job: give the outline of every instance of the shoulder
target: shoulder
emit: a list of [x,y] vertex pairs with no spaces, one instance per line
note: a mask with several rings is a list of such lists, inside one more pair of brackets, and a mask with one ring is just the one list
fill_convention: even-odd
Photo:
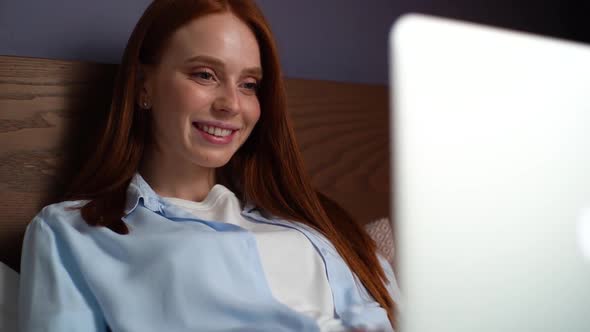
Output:
[[60,229],[73,227],[74,228],[78,228],[86,224],[81,215],[80,209],[89,201],[78,200],[76,201],[63,201],[45,206],[32,220],[27,227],[27,231],[32,229],[41,230],[51,230],[55,232]]
[[81,215],[80,209],[88,201],[67,201],[45,206],[31,221],[27,226],[24,237],[22,248],[21,267],[32,264],[40,258],[46,262],[57,262],[66,259],[69,263],[63,263],[67,265],[72,263],[71,257],[75,256],[79,252],[85,251],[96,246],[95,242],[91,240],[104,230],[88,225]]
[[35,219],[41,219],[48,223],[52,223],[57,222],[64,220],[68,220],[72,219],[81,218],[80,209],[89,202],[86,200],[78,200],[74,201],[64,201],[48,205],[42,208],[40,212],[35,216]]

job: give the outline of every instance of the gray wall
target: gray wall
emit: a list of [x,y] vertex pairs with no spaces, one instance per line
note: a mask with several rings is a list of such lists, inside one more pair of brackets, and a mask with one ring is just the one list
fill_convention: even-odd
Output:
[[[285,74],[290,77],[373,83],[387,83],[386,43],[388,29],[394,18],[393,0],[258,0],[276,35]],[[150,0],[0,0],[0,54],[113,63],[118,63],[133,26]]]
[[[268,18],[277,38],[285,74],[289,77],[320,79],[369,83],[387,83],[387,36],[390,24],[403,12],[416,11],[456,18],[586,42],[590,42],[590,28],[587,17],[590,10],[590,1],[584,0],[561,1],[557,0],[256,0]],[[150,0],[0,0],[0,54],[115,63],[119,62],[126,42],[133,26]]]
[[148,0],[103,0],[99,1],[85,0],[0,0],[0,54],[74,60],[94,61],[110,63],[115,63],[119,62],[127,39],[131,32],[133,25],[147,5]]
[[398,14],[394,0],[257,0],[269,20],[277,39],[285,73],[291,77],[297,77],[372,83],[387,83],[387,43],[389,28]]

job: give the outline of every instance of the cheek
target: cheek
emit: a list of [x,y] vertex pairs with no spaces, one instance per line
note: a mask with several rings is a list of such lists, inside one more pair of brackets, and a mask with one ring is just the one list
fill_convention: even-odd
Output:
[[169,80],[164,80],[160,82],[159,89],[159,101],[158,105],[164,112],[171,113],[188,113],[201,106],[212,102],[211,93],[208,93],[207,89],[199,86],[194,82],[182,77],[175,77]]
[[158,85],[154,95],[154,105],[152,111],[153,128],[155,139],[168,142],[175,141],[179,139],[178,137],[185,135],[190,126],[188,121],[195,112],[207,108],[211,94],[201,89],[193,82],[187,79],[175,78],[171,78],[166,80],[161,80]]
[[248,121],[251,122],[251,126],[253,127],[258,121],[260,117],[261,111],[259,102],[256,98],[255,100],[253,100],[251,104],[248,105],[248,109],[246,113],[247,113]]

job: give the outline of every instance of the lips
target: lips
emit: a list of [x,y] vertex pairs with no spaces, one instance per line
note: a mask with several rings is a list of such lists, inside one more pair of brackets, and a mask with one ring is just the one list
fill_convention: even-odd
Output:
[[194,126],[204,139],[210,143],[217,144],[227,144],[231,142],[239,128],[231,125],[219,123],[220,124],[193,122],[193,128]]
[[213,135],[219,137],[224,137],[228,136],[232,134],[233,130],[224,128],[197,123],[196,126],[199,129],[211,135]]

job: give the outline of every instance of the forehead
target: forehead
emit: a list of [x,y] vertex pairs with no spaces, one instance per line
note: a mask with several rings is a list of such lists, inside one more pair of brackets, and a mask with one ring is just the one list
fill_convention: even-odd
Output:
[[196,19],[181,27],[172,35],[167,47],[163,54],[163,60],[167,59],[174,62],[184,61],[198,55],[205,55],[218,58],[226,64],[241,67],[260,67],[260,54],[258,42],[254,34],[247,25],[231,13],[207,15]]

